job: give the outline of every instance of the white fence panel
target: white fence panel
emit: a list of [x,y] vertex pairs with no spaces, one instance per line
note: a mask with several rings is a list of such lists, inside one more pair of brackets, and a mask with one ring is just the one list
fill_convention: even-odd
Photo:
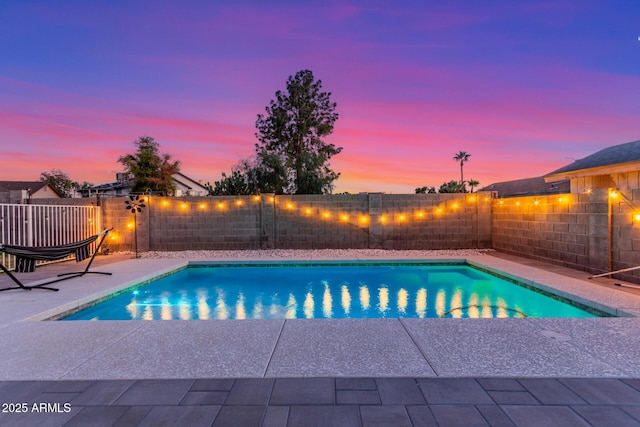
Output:
[[[6,244],[37,247],[62,245],[82,240],[97,234],[101,231],[101,212],[100,207],[92,206],[44,205],[6,204],[0,204],[0,243]],[[0,261],[10,270],[14,269],[15,257],[0,252]],[[37,265],[47,264],[52,261],[38,261]],[[74,259],[71,257],[65,259]]]

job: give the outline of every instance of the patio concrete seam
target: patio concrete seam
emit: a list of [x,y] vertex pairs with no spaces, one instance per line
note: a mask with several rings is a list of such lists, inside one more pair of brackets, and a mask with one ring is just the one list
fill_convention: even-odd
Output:
[[68,380],[65,377],[100,354],[107,350],[122,340],[145,326],[145,323],[141,323],[129,332],[124,334],[119,338],[117,339],[93,353],[89,356],[60,376],[59,375],[58,380]]
[[284,320],[281,325],[278,335],[275,341],[270,354],[269,359],[266,365],[262,376],[263,378],[267,378],[267,373],[271,364],[282,335],[287,320]]
[[423,351],[415,338],[410,331],[406,326],[403,318],[397,318],[400,324],[422,356],[429,367],[434,373],[438,377],[442,376],[435,368],[429,360],[427,356]]

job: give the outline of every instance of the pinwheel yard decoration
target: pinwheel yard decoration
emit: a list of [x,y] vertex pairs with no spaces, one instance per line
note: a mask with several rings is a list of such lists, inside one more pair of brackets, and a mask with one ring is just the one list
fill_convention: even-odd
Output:
[[131,195],[128,200],[125,201],[126,209],[131,211],[134,215],[134,220],[133,225],[134,231],[135,253],[135,258],[138,258],[137,233],[137,213],[142,213],[142,208],[146,207],[144,200],[140,199],[140,195]]

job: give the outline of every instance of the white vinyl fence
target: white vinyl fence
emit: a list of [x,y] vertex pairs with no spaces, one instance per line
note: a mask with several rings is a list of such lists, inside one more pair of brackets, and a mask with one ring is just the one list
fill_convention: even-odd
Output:
[[[82,240],[97,234],[101,231],[101,223],[100,208],[95,206],[38,205],[8,204],[0,204],[0,243],[14,245],[39,247],[60,245]],[[0,256],[0,260],[7,269],[14,269],[14,257],[2,252]],[[38,265],[50,263],[46,261],[39,261]],[[67,259],[73,259],[72,255]]]

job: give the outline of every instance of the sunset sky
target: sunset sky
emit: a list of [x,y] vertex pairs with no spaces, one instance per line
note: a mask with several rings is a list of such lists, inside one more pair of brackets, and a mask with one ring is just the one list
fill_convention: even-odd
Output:
[[76,181],[100,184],[113,181],[121,168],[117,157],[136,151],[132,142],[144,134],[155,138],[163,152],[182,162],[182,172],[193,179],[212,182],[244,157],[254,153],[256,118],[290,76],[303,69],[311,69],[338,105],[339,120],[327,141],[344,148],[330,163],[341,174],[334,191],[413,193],[416,186],[436,186],[459,177],[459,165],[452,158],[461,149],[471,154],[464,176],[482,184],[542,175],[602,148],[640,139],[640,0],[558,0],[526,1],[501,0],[403,1],[249,1],[162,1],[1,0],[0,7],[0,180],[38,180],[41,172],[59,168]]

